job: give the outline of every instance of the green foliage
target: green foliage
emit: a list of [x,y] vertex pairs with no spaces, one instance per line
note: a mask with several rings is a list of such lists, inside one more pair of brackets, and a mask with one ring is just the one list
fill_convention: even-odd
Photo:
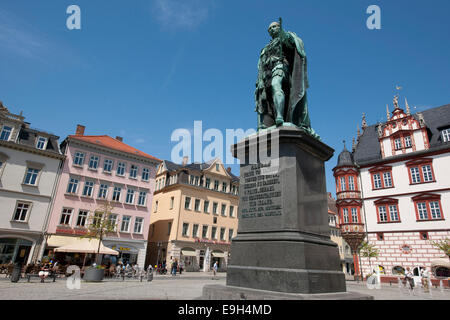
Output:
[[431,244],[438,249],[442,251],[450,258],[450,239],[448,238],[446,238],[441,240],[435,241],[430,241]]
[[367,258],[378,257],[379,253],[379,250],[373,245],[372,245],[365,241],[363,241],[359,247],[358,250],[359,256]]
[[105,202],[101,207],[94,211],[94,215],[89,217],[89,222],[87,227],[87,231],[86,235],[81,236],[84,238],[97,239],[102,240],[105,235],[109,233],[114,232],[118,224],[112,219],[112,213],[113,207],[109,202]]

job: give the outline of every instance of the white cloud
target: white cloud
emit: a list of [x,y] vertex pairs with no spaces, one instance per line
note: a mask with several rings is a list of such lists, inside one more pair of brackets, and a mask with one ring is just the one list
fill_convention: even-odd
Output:
[[211,0],[155,0],[155,5],[157,13],[156,17],[163,26],[169,28],[186,28],[190,29],[196,27],[206,19],[210,13],[212,2]]

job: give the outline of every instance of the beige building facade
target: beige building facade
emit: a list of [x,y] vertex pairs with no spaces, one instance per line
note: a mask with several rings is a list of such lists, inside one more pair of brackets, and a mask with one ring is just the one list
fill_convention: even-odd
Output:
[[154,266],[165,262],[168,268],[173,260],[181,262],[185,271],[209,271],[217,260],[220,270],[225,271],[230,260],[230,251],[231,239],[237,234],[238,224],[238,198],[239,178],[233,175],[230,169],[226,169],[220,160],[217,159],[209,163],[195,164],[187,164],[186,160],[180,165],[164,160],[157,170],[156,179],[156,186],[153,199],[148,240],[147,259],[146,265]]

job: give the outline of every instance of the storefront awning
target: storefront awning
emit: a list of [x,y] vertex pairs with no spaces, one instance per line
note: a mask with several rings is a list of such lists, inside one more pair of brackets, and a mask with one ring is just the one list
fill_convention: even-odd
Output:
[[224,258],[225,256],[224,252],[218,251],[214,251],[210,254],[214,257],[220,258]]
[[184,248],[181,250],[181,254],[185,256],[196,256],[196,251],[194,249],[190,248]]
[[50,235],[47,241],[47,246],[50,247],[59,247],[67,245],[72,244],[75,238],[73,237],[66,236]]
[[431,261],[431,267],[445,267],[450,269],[450,263],[449,259],[445,258],[439,258],[441,259],[436,259]]
[[101,242],[100,246],[100,250],[98,252],[99,244],[99,239],[77,238],[71,238],[71,243],[69,244],[57,247],[54,251],[56,252],[79,253],[96,253],[112,255],[117,255],[120,254],[116,251],[106,247]]

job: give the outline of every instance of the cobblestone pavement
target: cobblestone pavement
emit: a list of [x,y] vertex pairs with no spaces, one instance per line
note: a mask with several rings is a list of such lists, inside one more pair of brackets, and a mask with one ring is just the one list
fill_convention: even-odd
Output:
[[[140,300],[144,299],[153,300],[189,300],[201,298],[203,286],[209,284],[218,284],[225,285],[226,274],[219,274],[213,279],[212,274],[199,272],[197,273],[185,273],[174,277],[170,275],[155,275],[154,280],[150,282],[133,279],[128,279],[124,281],[120,279],[108,279],[100,283],[81,282],[81,289],[68,289],[64,278],[60,278],[53,282],[48,278],[45,283],[40,283],[40,279],[34,278],[28,283],[26,279],[21,279],[17,284],[1,276],[0,281],[0,300]],[[373,295],[375,300],[450,300],[450,290],[446,289],[442,291],[438,288],[433,288],[430,294],[424,293],[421,288],[416,288],[413,293],[404,288],[400,288],[396,285],[383,284],[380,289],[368,289],[365,283],[359,283],[347,280],[347,291]]]

